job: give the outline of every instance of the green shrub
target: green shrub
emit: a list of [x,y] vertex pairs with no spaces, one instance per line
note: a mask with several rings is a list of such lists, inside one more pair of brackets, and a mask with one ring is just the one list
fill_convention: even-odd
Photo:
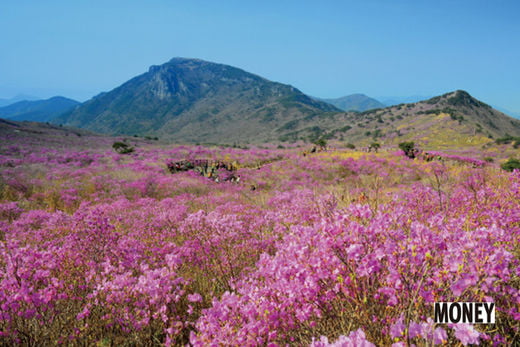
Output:
[[374,142],[369,145],[369,151],[373,150],[372,149],[376,152],[378,152],[378,149],[382,146],[379,143],[375,142]]
[[338,129],[339,132],[345,132],[351,129],[352,129],[352,127],[348,125],[347,125],[343,127]]
[[513,142],[520,142],[520,137],[516,137],[506,134],[506,136],[501,138],[498,138],[495,140],[496,144],[509,144]]
[[514,158],[510,158],[510,159],[501,165],[501,167],[503,170],[511,172],[516,169],[520,169],[520,160]]
[[134,152],[134,148],[123,142],[115,142],[112,146],[115,151],[120,154],[128,154]]
[[408,141],[410,142],[403,142],[398,144],[399,148],[403,151],[406,156],[410,158],[414,158],[415,156],[415,143],[412,141]]
[[327,145],[327,141],[324,137],[320,138],[313,142],[313,144],[314,144],[322,148],[325,148]]

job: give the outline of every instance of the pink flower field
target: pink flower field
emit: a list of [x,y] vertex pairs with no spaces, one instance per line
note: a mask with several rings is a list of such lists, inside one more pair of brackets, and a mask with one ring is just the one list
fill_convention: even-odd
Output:
[[[463,155],[436,153],[442,160],[409,159],[396,148],[382,148],[378,154],[342,149],[303,155],[305,147],[279,148],[273,145],[246,149],[192,146],[170,146],[141,142],[132,154],[117,154],[111,147],[113,139],[83,137],[71,145],[59,140],[46,144],[9,138],[1,139],[0,155],[0,345],[101,345],[283,346],[287,345],[350,346],[512,345],[520,341],[520,172],[500,170],[498,156],[493,164],[482,160],[490,152],[469,151]],[[434,324],[433,302],[495,302],[496,325]],[[239,183],[209,179],[192,170],[171,174],[167,168],[168,161],[201,159],[236,162]]]

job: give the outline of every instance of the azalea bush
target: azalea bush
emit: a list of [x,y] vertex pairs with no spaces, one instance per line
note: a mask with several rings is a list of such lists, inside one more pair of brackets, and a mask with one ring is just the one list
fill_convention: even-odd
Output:
[[[129,157],[114,153],[108,139],[85,151],[81,141],[77,148],[23,142],[1,146],[0,167],[0,344],[48,345],[52,344],[125,345],[336,345],[369,346],[380,345],[511,345],[520,335],[520,171],[505,172],[497,165],[480,159],[491,153],[439,153],[441,161],[408,160],[401,152],[382,149],[379,153],[364,153],[351,150],[322,152],[304,156],[302,148],[279,148],[272,146],[250,149],[139,145]],[[433,302],[492,302],[496,303],[496,325],[434,324]],[[166,164],[170,161],[199,158],[237,162],[239,183],[215,182],[193,172],[169,173]]]

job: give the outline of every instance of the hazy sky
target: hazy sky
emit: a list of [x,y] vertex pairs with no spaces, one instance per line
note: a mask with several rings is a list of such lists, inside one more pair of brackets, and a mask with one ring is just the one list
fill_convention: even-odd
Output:
[[176,56],[193,57],[236,66],[272,80],[293,85],[306,93],[321,97],[337,97],[358,92],[377,97],[383,96],[436,95],[457,89],[464,89],[485,102],[520,113],[520,1],[476,0],[429,1],[425,0],[349,1],[289,1],[282,0],[242,1],[104,0],[69,0],[57,1],[1,0],[0,5],[0,99],[22,93],[43,97],[62,95],[83,101],[102,91],[111,90],[127,80],[147,70],[149,66],[161,64]]

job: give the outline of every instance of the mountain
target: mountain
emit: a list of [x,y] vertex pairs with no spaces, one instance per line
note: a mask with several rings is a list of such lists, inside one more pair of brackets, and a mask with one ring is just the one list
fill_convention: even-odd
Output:
[[496,110],[461,90],[455,91],[423,101],[360,112],[341,112],[334,106],[311,98],[292,86],[276,83],[234,67],[195,59],[175,58],[164,64],[150,67],[148,71],[130,80],[109,92],[102,93],[52,120],[55,124],[83,128],[97,132],[114,135],[126,135],[157,136],[164,140],[179,143],[218,143],[216,144],[310,141],[322,138],[363,145],[375,142],[392,145],[405,141],[414,141],[425,148],[451,146],[481,146],[508,135],[520,137],[520,122]]
[[429,99],[431,96],[412,95],[414,96],[398,97],[386,96],[378,97],[378,100],[381,100],[382,103],[388,106],[392,106],[407,103],[413,103]]
[[9,99],[0,99],[0,107],[8,106],[17,102],[26,100],[31,101],[39,100],[39,98],[33,96],[21,94]]
[[80,104],[77,101],[60,96],[56,96],[46,100],[28,101],[26,100],[17,102],[13,104],[0,108],[0,118],[9,119],[19,121],[29,121],[46,122],[58,116],[64,112],[68,111]]
[[[426,148],[477,146],[488,144],[494,139],[507,136],[520,136],[520,120],[512,118],[473,97],[465,91],[459,90],[416,103],[402,104],[381,109],[371,110],[360,113],[350,112],[334,114],[323,118],[320,122],[317,136],[363,145],[373,142],[378,142],[382,144],[395,144],[406,141],[413,141]],[[296,129],[288,138],[295,140],[306,136],[307,132]]]
[[382,108],[386,106],[377,100],[369,97],[363,94],[353,94],[346,96],[342,97],[333,99],[317,99],[328,103],[333,105],[338,108],[345,111],[364,111],[372,109]]
[[311,119],[325,112],[337,112],[341,111],[329,104],[312,99],[292,86],[276,83],[234,67],[195,59],[175,58],[162,65],[150,67],[147,72],[132,79],[109,92],[100,94],[69,112],[54,119],[54,123],[83,128],[107,134],[152,135],[178,142],[226,143],[235,142],[263,142],[276,140],[280,135],[277,129],[289,122],[307,118]]

